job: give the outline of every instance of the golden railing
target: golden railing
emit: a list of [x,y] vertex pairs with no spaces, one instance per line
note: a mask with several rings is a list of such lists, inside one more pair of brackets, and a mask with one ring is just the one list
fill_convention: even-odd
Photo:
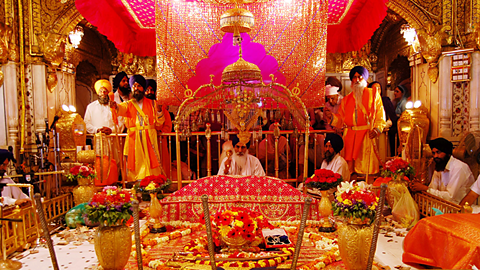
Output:
[[[163,151],[159,151],[161,159],[167,158],[170,165],[168,168],[164,168],[169,174],[173,183],[180,187],[184,185],[206,176],[216,175],[221,162],[219,159],[221,157],[223,140],[221,131],[212,131],[207,129],[206,131],[191,132],[188,136],[180,137],[182,140],[182,150],[185,156],[183,161],[187,164],[189,177],[181,176],[182,179],[178,179],[177,172],[177,168],[181,170],[181,166],[174,167],[172,163],[176,158],[175,154],[171,155],[172,151],[177,149],[175,132],[162,133],[158,135],[158,141],[159,149],[162,149],[164,141],[166,141],[169,154],[166,158],[163,155]],[[271,133],[274,137],[276,150],[280,136],[284,136],[287,140],[288,150],[286,156],[286,162],[288,167],[292,166],[291,174],[286,177],[282,177],[279,173],[279,155],[277,149],[273,159],[266,154],[266,158],[262,162],[264,168],[268,168],[271,163],[275,164],[273,172],[265,170],[268,176],[276,177],[289,182],[295,183],[302,173],[301,151],[304,151],[304,131],[292,130],[281,130],[277,133],[274,131],[255,131],[251,132],[254,151],[252,155],[259,157],[259,146],[262,139]],[[310,130],[309,161],[314,164],[313,169],[320,168],[323,157],[323,145],[322,136],[333,131],[327,130]],[[387,156],[388,151],[387,147],[380,146],[379,149],[382,158]],[[126,134],[119,134],[120,139],[120,146],[123,151]],[[389,143],[385,139],[385,131],[379,145],[386,145]],[[113,139],[115,135],[109,135],[107,139]],[[204,153],[203,157],[199,157],[199,153]],[[236,132],[228,132],[229,136]],[[290,165],[293,161],[294,165]],[[192,170],[192,167],[197,169]]]
[[[3,218],[10,219],[21,219],[22,222],[3,221],[3,236],[5,243],[6,254],[8,255],[16,251],[22,250],[27,247],[27,244],[35,242],[39,234],[39,227],[36,218],[36,210],[33,204],[25,207],[7,206],[5,209]],[[44,212],[47,219],[47,223],[51,223],[55,219],[64,215],[74,206],[72,194],[68,193],[43,202]]]
[[435,211],[431,208],[435,208],[441,211],[445,214],[454,213],[460,213],[463,208],[459,205],[443,199],[424,191],[423,192],[414,194],[414,199],[418,206],[420,213],[422,217],[426,217],[435,216]]

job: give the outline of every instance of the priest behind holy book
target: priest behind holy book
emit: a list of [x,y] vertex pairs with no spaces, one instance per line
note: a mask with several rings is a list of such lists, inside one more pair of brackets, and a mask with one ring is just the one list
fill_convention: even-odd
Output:
[[241,136],[246,134],[240,135],[241,139],[235,134],[232,139],[232,144],[234,148],[233,153],[224,158],[219,168],[218,175],[230,175],[253,176],[265,176],[265,172],[258,158],[252,155],[248,154],[249,142],[249,136]]

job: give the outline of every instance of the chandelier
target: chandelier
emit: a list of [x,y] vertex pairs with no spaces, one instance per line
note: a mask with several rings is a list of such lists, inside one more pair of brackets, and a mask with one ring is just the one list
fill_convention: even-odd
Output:
[[77,25],[74,30],[69,33],[69,38],[74,48],[78,48],[84,34],[83,28],[81,26]]

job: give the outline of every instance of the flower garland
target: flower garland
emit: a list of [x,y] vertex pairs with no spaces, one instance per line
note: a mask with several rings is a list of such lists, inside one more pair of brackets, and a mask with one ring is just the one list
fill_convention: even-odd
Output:
[[[291,256],[293,255],[295,249],[292,247],[287,248],[282,248],[280,253],[275,253],[279,256],[273,258],[257,260],[247,261],[217,261],[215,266],[222,267],[246,267],[250,268],[271,267],[275,267],[284,262]],[[204,265],[210,265],[210,260],[197,260],[195,264]]]
[[301,266],[302,267],[300,267],[296,269],[303,270],[312,270],[323,269],[327,266],[341,259],[340,257],[339,250],[337,249],[331,249],[333,250],[327,252],[320,257],[311,262]]

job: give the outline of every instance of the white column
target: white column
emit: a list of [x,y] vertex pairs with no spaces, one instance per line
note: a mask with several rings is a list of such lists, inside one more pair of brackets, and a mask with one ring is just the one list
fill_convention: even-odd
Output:
[[480,90],[480,52],[473,52],[472,55],[471,71],[470,92],[470,115],[469,124],[470,122],[469,130],[470,132],[479,131],[480,129],[480,119],[479,115],[480,97],[479,88]]
[[7,144],[16,148],[19,137],[18,136],[19,109],[18,106],[18,74],[17,67],[15,63],[9,63],[3,66],[4,74],[4,85],[3,85],[5,93],[5,111],[7,118]]
[[46,73],[46,69],[45,65],[32,64],[33,91],[33,97],[34,101],[33,106],[34,106],[34,110],[35,132],[44,132],[46,127],[45,124],[45,120],[48,116],[47,111],[47,98]]
[[451,60],[451,56],[442,56],[439,61],[439,73],[440,75],[438,79],[439,87],[439,135],[448,139],[452,136],[452,84],[450,78]]

